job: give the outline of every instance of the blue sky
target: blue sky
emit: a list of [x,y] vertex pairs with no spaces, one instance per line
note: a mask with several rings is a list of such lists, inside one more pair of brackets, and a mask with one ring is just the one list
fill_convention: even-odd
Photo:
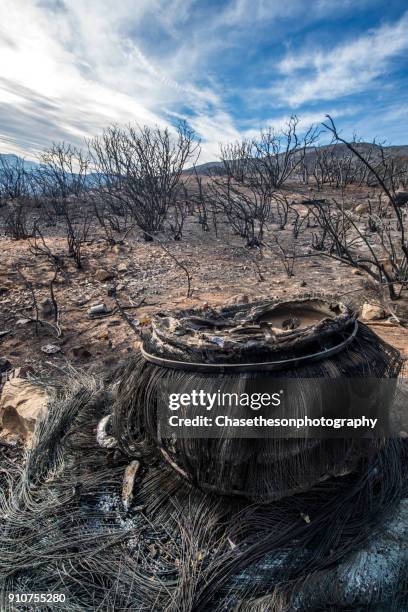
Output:
[[1,0],[0,8],[0,152],[14,152],[32,158],[54,140],[66,140],[78,144],[86,137],[98,134],[107,124],[134,121],[144,124],[163,126],[185,117],[203,141],[202,162],[217,158],[219,144],[254,134],[261,127],[272,126],[278,129],[293,112],[299,116],[303,127],[319,122],[330,112],[347,137],[355,132],[365,140],[378,139],[393,144],[408,144],[408,3],[400,0],[151,0]]

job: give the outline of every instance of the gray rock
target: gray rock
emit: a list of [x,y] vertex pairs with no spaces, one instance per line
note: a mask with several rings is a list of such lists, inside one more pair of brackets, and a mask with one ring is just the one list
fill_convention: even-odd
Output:
[[109,312],[109,311],[105,304],[103,303],[91,307],[88,312],[90,316],[95,316],[105,314]]
[[100,282],[104,282],[113,278],[114,274],[110,271],[108,271],[104,269],[97,269],[95,273],[95,278]]

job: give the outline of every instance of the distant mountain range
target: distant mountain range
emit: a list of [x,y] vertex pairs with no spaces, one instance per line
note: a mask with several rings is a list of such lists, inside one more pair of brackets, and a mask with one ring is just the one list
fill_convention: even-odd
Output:
[[[1,161],[4,160],[8,165],[12,167],[13,163],[17,165],[17,163],[23,163],[24,169],[28,172],[36,170],[42,168],[42,163],[24,159],[14,154],[0,154],[0,175],[1,173]],[[86,176],[85,183],[89,188],[95,186],[98,182],[97,180],[99,177],[97,173],[90,173]],[[73,180],[74,178],[79,175],[73,174],[72,175]]]
[[[190,175],[197,171],[198,174],[204,175],[213,172],[223,173],[223,163],[220,161],[211,161],[197,166],[195,168],[189,168],[184,171],[184,174]],[[0,161],[3,159],[10,164],[14,161],[22,160],[27,171],[34,170],[42,165],[39,162],[23,159],[13,154],[0,154]],[[394,146],[384,146],[383,148],[386,153],[391,155],[396,158],[402,158],[408,160],[408,145],[396,145]],[[334,149],[335,155],[341,157],[347,150],[346,145],[340,143],[333,145],[322,145],[319,149]],[[378,145],[374,145],[371,143],[360,142],[355,145],[357,149],[360,153],[367,153],[371,150],[373,146],[379,149]],[[306,156],[312,161],[314,156],[316,155],[314,146],[307,149]],[[90,181],[93,181],[95,174],[89,174]]]
[[[217,172],[223,175],[223,163],[220,161],[214,161],[198,165],[194,168],[185,169],[184,173],[188,175],[194,174],[195,170],[199,174],[207,174],[211,172]],[[391,155],[396,158],[404,158],[408,163],[408,145],[397,145],[395,146],[384,146],[383,148],[386,153]],[[323,145],[318,148],[321,149],[333,149],[336,156],[340,157],[347,152],[347,147],[342,142],[334,145]],[[380,147],[372,143],[361,142],[354,145],[357,150],[362,154],[367,153],[374,147],[377,148],[379,154]],[[315,147],[309,147],[306,151],[306,156],[311,162],[316,154]]]
[[24,167],[27,171],[29,171],[39,167],[41,165],[37,162],[33,161],[24,159],[14,154],[4,154],[0,153],[0,161],[3,160],[10,165],[14,164],[13,163],[13,162],[17,164],[19,161],[23,161]]

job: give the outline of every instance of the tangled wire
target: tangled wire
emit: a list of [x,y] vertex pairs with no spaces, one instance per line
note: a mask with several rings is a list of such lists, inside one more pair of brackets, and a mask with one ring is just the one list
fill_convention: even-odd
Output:
[[[163,415],[168,415],[168,399],[171,392],[189,395],[195,390],[227,396],[286,389],[284,406],[278,416],[315,416],[327,406],[344,414],[355,409],[357,388],[358,404],[378,413],[386,421],[390,399],[387,395],[398,375],[402,362],[399,352],[384,342],[367,327],[357,321],[349,308],[341,303],[319,299],[301,298],[284,303],[268,300],[258,303],[224,308],[220,310],[202,310],[159,313],[154,319],[151,333],[145,333],[142,351],[130,362],[123,379],[113,413],[113,429],[120,446],[129,456],[136,456],[148,447],[159,449],[166,461],[196,487],[219,494],[240,495],[255,502],[270,502],[308,489],[316,483],[354,470],[362,458],[376,453],[383,443],[382,436],[351,438],[303,437],[289,438],[271,437],[245,438],[226,430],[219,437],[179,435],[176,439],[162,433]],[[282,323],[295,320],[299,321],[295,329],[282,329]],[[180,417],[191,417],[191,406],[179,409]],[[257,412],[265,417],[277,414],[268,407]],[[244,407],[240,413],[234,406],[234,416],[246,416],[250,410]],[[351,393],[345,381],[355,379]],[[302,325],[302,319],[314,320],[313,324]]]
[[[51,399],[47,418],[38,425],[35,442],[20,470],[6,465],[8,484],[0,493],[0,609],[14,610],[8,599],[9,592],[65,593],[64,611],[99,610],[164,611],[279,610],[372,610],[385,603],[388,610],[401,611],[406,603],[408,514],[406,483],[407,447],[405,440],[391,440],[374,456],[364,458],[353,473],[324,481],[303,493],[269,504],[257,505],[238,498],[226,498],[202,492],[188,483],[159,459],[154,447],[140,444],[138,456],[143,468],[137,482],[133,507],[126,513],[121,502],[122,474],[131,457],[125,451],[101,448],[96,441],[96,429],[101,418],[110,413],[117,396],[117,384],[77,375]],[[131,363],[120,376],[123,386],[133,368]],[[37,610],[54,610],[43,603]]]

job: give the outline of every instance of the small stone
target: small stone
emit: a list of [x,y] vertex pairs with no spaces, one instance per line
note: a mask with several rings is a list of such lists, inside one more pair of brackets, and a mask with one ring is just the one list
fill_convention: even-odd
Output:
[[367,303],[365,303],[362,308],[361,318],[366,321],[379,320],[384,318],[386,314],[384,309],[378,305],[374,305]]
[[354,275],[361,276],[362,274],[361,270],[357,269],[358,268],[353,268],[351,272]]
[[112,249],[112,252],[115,254],[121,254],[124,250],[122,245],[116,244],[115,244]]
[[55,354],[61,351],[61,347],[56,345],[50,344],[46,344],[48,345],[44,345],[40,348],[43,353],[51,355],[51,354]]
[[354,210],[357,214],[363,214],[369,211],[369,207],[367,203],[362,203],[357,206],[356,207]]
[[99,339],[105,341],[109,341],[110,339],[109,331],[110,330],[106,329],[101,332]]
[[112,434],[111,425],[111,415],[109,414],[101,419],[98,424],[97,428],[96,437],[98,444],[103,448],[114,448],[118,446],[118,443],[116,439]]
[[246,294],[239,294],[233,296],[228,300],[228,304],[245,304],[249,303],[249,296]]
[[101,268],[101,269],[96,270],[94,277],[100,282],[104,282],[113,278],[114,274],[112,272]]
[[87,296],[87,297],[83,298],[85,299],[78,300],[75,302],[76,306],[81,307],[85,305],[91,298]]
[[117,266],[117,269],[119,273],[123,273],[127,272],[128,268],[127,264],[123,262]]
[[101,303],[91,307],[88,312],[89,316],[96,316],[100,315],[107,314],[109,311],[105,304]]

